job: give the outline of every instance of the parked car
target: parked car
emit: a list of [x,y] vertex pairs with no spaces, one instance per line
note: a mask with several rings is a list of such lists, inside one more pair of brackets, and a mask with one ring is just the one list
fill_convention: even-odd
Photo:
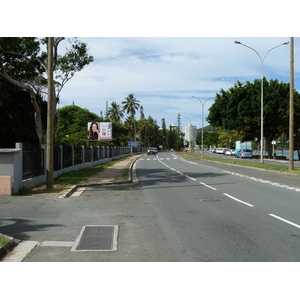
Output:
[[216,150],[216,154],[223,154],[224,150],[224,148],[217,148]]
[[225,155],[232,156],[234,156],[234,150],[230,149],[226,149],[225,151]]
[[240,149],[235,149],[234,152],[235,157],[237,153]]
[[252,160],[253,156],[252,150],[248,149],[241,149],[237,152],[236,157],[239,158],[251,158]]
[[157,154],[157,148],[153,147],[149,147],[147,153],[148,151],[148,155],[152,154],[155,155]]

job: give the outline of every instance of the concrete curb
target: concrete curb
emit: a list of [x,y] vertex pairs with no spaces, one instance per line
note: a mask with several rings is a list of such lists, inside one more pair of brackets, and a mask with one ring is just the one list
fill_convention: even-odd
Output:
[[20,240],[12,238],[13,237],[0,233],[0,236],[4,237],[10,240],[10,241],[6,247],[4,248],[5,247],[0,247],[0,261],[1,259],[1,258],[5,257],[8,253],[12,251],[14,247],[20,243]]
[[130,178],[130,181],[133,183],[139,183],[139,182],[136,172],[136,162],[139,158],[143,156],[144,155],[142,155],[138,156],[136,159],[135,158],[132,162],[129,169],[130,175],[129,174]]
[[22,262],[22,261],[28,253],[30,253],[36,246],[39,242],[37,241],[21,241],[10,253],[10,254],[3,258],[5,259],[1,260],[4,262]]
[[138,159],[144,155],[145,154],[141,155],[140,155],[133,160],[129,168],[129,177],[130,179],[126,181],[119,181],[102,183],[78,184],[73,186],[67,190],[64,194],[59,196],[60,199],[66,198],[70,196],[80,187],[89,187],[105,185],[123,184],[128,183],[138,183],[139,181],[136,174],[136,164],[135,164]]
[[68,197],[76,191],[78,187],[78,185],[73,185],[72,187],[67,190],[64,194],[59,196],[58,198],[66,198]]
[[[2,247],[0,247],[0,261],[2,259],[3,262],[21,262],[28,253],[30,253],[39,242],[37,241],[24,241],[18,240],[4,234],[0,234],[0,236],[3,236],[11,240],[11,244],[5,249]],[[129,169],[129,180],[125,181],[113,182],[109,183],[89,184],[82,184],[74,185],[67,190],[64,194],[59,196],[59,198],[66,198],[73,194],[79,187],[97,186],[104,185],[124,184],[127,183],[139,183],[136,172],[136,161],[144,155],[140,155],[134,159],[131,163]]]

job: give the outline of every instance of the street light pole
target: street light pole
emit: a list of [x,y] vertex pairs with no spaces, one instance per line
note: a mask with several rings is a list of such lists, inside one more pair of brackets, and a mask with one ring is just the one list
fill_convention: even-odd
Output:
[[261,163],[263,163],[263,141],[264,137],[263,130],[263,77],[264,79],[263,70],[263,66],[264,60],[267,54],[272,50],[283,45],[286,45],[290,42],[285,42],[281,44],[274,47],[267,51],[263,58],[260,55],[256,50],[249,46],[242,43],[238,41],[234,41],[235,44],[238,44],[246,47],[254,51],[258,56],[261,62],[261,74],[262,72],[261,79]]
[[194,96],[191,97],[196,99],[201,103],[202,107],[202,135],[201,150],[201,155],[203,155],[203,135],[204,119],[204,106],[206,102],[210,99],[211,99],[216,97],[210,97],[203,102],[204,101],[202,101],[198,98]]
[[290,99],[289,120],[289,169],[290,171],[294,170],[294,39],[292,36],[290,39]]

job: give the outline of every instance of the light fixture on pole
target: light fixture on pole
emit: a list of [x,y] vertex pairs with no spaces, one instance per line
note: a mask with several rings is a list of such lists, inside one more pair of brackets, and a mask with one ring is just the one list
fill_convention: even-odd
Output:
[[249,46],[242,43],[238,41],[234,41],[235,44],[238,44],[246,47],[252,50],[258,55],[261,62],[261,74],[262,72],[261,79],[261,163],[263,163],[263,141],[264,137],[263,130],[263,76],[264,78],[263,71],[263,66],[264,60],[267,54],[272,50],[283,45],[285,45],[289,44],[289,42],[285,42],[281,44],[274,47],[267,51],[263,58],[260,55],[256,50]]
[[201,103],[202,107],[202,135],[201,150],[201,155],[203,155],[203,135],[204,119],[204,106],[206,102],[210,99],[216,98],[214,97],[210,97],[203,102],[204,101],[202,101],[198,98],[194,96],[191,97],[196,99]]

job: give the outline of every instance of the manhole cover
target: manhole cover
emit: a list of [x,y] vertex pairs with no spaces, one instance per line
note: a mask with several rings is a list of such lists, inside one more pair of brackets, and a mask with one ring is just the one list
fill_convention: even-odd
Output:
[[82,229],[73,246],[71,251],[116,251],[117,249],[118,225],[87,225],[82,227]]

